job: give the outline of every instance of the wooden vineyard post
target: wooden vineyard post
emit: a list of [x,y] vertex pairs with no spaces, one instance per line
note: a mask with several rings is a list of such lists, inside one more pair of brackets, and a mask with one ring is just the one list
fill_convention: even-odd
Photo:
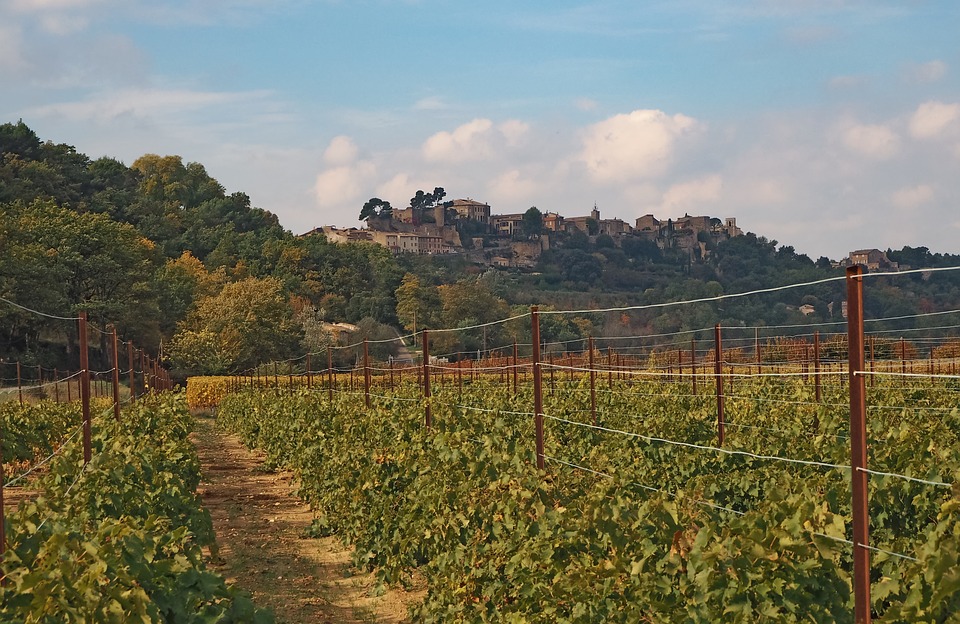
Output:
[[513,390],[514,394],[517,394],[518,388],[518,346],[515,340],[513,343],[513,358],[512,362],[513,366]]
[[848,313],[848,345],[851,457],[854,573],[853,580],[856,624],[869,624],[871,620],[870,603],[870,572],[869,525],[867,489],[866,403],[865,394],[864,363],[862,267],[858,265],[847,268],[846,273]]
[[900,339],[900,350],[901,370],[901,374],[905,376],[906,370],[906,361],[905,340],[902,336]]
[[540,362],[540,331],[538,311],[538,306],[531,306],[532,341],[532,356],[534,391],[534,405],[537,469],[541,470],[545,469],[544,454],[544,440],[542,394],[542,372]]
[[761,351],[759,337],[759,328],[755,326],[755,339],[754,343],[755,353],[755,362],[757,366],[757,375],[761,374]]
[[598,425],[597,424],[596,395],[596,372],[594,366],[594,340],[592,335],[588,339],[588,349],[589,353],[588,358],[588,363],[590,383],[591,414],[594,426]]
[[714,371],[716,379],[717,422],[718,440],[718,445],[723,446],[725,437],[724,406],[724,399],[722,367],[722,349],[721,326],[719,323],[715,325],[715,364]]
[[813,353],[814,361],[815,387],[815,397],[818,404],[821,400],[821,386],[820,363],[820,344],[819,331],[814,332],[814,355]]
[[696,339],[692,337],[691,342],[691,365],[692,387],[692,392],[695,397],[698,394],[697,387],[697,378],[696,355]]
[[309,392],[312,388],[311,362],[311,357],[310,353],[307,353],[305,360],[306,375],[307,385],[307,389]]
[[16,363],[16,372],[18,392],[19,404],[22,408],[24,404],[22,388],[21,365],[19,359]]
[[613,360],[612,347],[608,346],[607,353],[608,384],[608,388],[612,390],[613,374]]
[[83,429],[82,437],[84,464],[88,464],[91,459],[91,430],[90,407],[90,374],[88,360],[87,333],[87,315],[85,311],[79,313],[79,324],[80,376],[80,391],[82,407]]
[[120,368],[119,363],[118,340],[116,326],[111,326],[112,344],[113,372],[112,380],[113,386],[113,406],[115,419],[118,423],[120,419],[120,409],[119,382]]
[[425,403],[425,428],[430,429],[432,425],[431,400],[430,371],[429,339],[427,330],[423,330],[422,338],[423,376],[423,396]]
[[363,357],[364,379],[364,398],[365,406],[369,409],[371,405],[370,398],[370,387],[371,379],[370,374],[368,341],[365,337],[363,341]]
[[57,368],[54,368],[54,386],[55,402],[58,403],[60,402],[59,375],[59,372]]

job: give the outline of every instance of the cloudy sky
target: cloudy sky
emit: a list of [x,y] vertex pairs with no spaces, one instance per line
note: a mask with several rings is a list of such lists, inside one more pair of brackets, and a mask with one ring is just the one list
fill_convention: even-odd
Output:
[[129,164],[143,153],[176,154],[201,164],[231,192],[243,191],[295,233],[325,224],[352,226],[364,201],[374,195],[404,206],[418,188],[445,187],[450,198],[468,197],[489,202],[495,213],[521,212],[531,206],[575,217],[597,205],[604,218],[696,214],[737,218],[740,226],[815,257],[839,258],[854,248],[921,246],[960,254],[960,3],[951,0],[593,0],[466,1],[456,0],[0,0],[0,122],[22,119],[44,139],[68,143],[92,157],[113,156]]

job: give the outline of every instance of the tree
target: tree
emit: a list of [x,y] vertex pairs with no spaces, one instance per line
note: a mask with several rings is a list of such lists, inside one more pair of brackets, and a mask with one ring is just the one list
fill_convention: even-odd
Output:
[[440,300],[437,288],[422,285],[420,278],[410,272],[404,275],[400,286],[395,290],[397,318],[405,329],[412,331],[435,326],[439,320]]
[[[113,221],[106,215],[90,213],[81,214],[46,201],[37,201],[28,206],[18,203],[3,206],[0,215],[0,295],[35,309],[70,314],[86,311],[91,321],[105,330],[108,324],[117,324],[122,333],[155,336],[157,312],[153,282],[157,258],[153,244],[131,226]],[[75,329],[68,326],[66,333],[70,342],[75,338]],[[24,324],[36,323],[20,315]],[[21,342],[29,332],[16,339]]]
[[259,364],[288,357],[298,350],[300,331],[293,318],[292,311],[279,279],[271,278],[255,278],[251,277],[224,286],[218,294],[201,299],[180,326],[169,347],[172,362],[186,374],[236,373],[254,367]]
[[543,230],[543,215],[536,206],[531,206],[523,215],[521,226],[522,231],[525,237],[529,239],[539,236]]
[[364,204],[359,215],[359,220],[367,220],[371,218],[389,218],[392,214],[392,207],[390,203],[374,196]]
[[441,187],[435,187],[434,191],[431,193],[418,190],[415,195],[410,201],[410,207],[417,211],[423,211],[438,205],[446,194],[445,190]]

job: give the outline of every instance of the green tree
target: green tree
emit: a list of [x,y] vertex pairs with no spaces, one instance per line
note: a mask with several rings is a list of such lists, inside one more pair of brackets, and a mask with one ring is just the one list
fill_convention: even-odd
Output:
[[[92,323],[105,331],[107,324],[116,324],[123,334],[157,340],[157,307],[153,281],[157,258],[153,244],[131,226],[113,221],[106,215],[90,213],[82,214],[57,206],[50,201],[37,201],[27,206],[19,202],[3,206],[0,213],[0,295],[31,308],[61,314],[73,315],[86,310]],[[31,335],[39,337],[37,326],[46,324],[24,312],[7,310],[4,325],[22,333],[17,336],[9,335],[8,339],[20,344]],[[76,329],[68,323],[63,330],[68,339],[68,351],[72,349]],[[100,346],[105,352],[105,335]]]
[[372,218],[389,218],[392,214],[392,206],[389,202],[376,197],[373,197],[364,204],[358,217],[360,221]]
[[523,215],[521,227],[524,236],[528,239],[535,238],[543,232],[543,215],[536,206],[531,206]]
[[171,361],[185,374],[241,372],[262,363],[286,358],[296,353],[300,342],[300,332],[280,281],[274,278],[257,278],[251,277],[224,286],[218,294],[201,299],[180,326],[169,347]]
[[407,272],[396,292],[396,309],[397,317],[402,326],[409,331],[417,331],[424,328],[435,327],[439,320],[440,302],[439,294],[436,288],[423,285],[419,277]]

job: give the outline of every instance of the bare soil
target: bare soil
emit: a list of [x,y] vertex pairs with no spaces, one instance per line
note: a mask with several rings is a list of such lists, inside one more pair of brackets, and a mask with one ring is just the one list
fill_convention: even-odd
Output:
[[357,570],[351,563],[353,550],[342,545],[336,537],[310,538],[303,536],[315,517],[308,505],[293,495],[294,477],[290,472],[265,470],[262,454],[246,449],[236,437],[218,430],[214,418],[199,416],[192,436],[201,460],[203,477],[199,490],[204,504],[212,516],[219,552],[212,556],[211,565],[231,583],[251,593],[256,605],[273,609],[280,623],[407,623],[407,607],[423,599],[423,590],[392,589],[376,596],[374,575]]

